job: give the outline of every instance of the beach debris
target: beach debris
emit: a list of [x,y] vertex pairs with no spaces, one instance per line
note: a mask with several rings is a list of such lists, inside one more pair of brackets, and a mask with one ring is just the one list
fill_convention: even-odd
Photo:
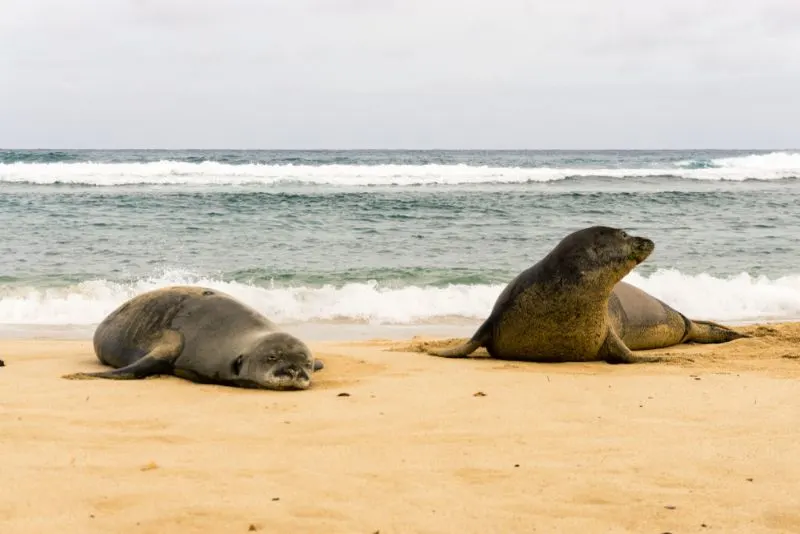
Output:
[[670,510],[675,510],[676,508],[676,506],[672,505],[665,505],[664,508]]
[[148,471],[153,470],[159,468],[159,466],[154,462],[152,461],[147,464],[141,467],[140,470],[143,471]]
[[346,392],[342,392],[337,395],[337,397],[350,397],[350,394]]
[[754,480],[753,478],[746,478],[746,481],[751,482],[755,481]]
[[516,468],[520,467],[520,464],[514,464],[515,469]]
[[272,501],[278,501],[281,499],[278,497],[274,497],[273,496]]
[[255,524],[250,524],[248,528],[248,531],[256,531],[260,528]]
[[479,391],[475,393],[472,395],[475,397],[483,397],[487,396],[487,394],[481,391]]

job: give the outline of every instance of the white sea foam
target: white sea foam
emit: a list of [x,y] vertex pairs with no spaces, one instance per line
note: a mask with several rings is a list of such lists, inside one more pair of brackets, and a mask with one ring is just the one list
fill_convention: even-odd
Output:
[[772,171],[791,172],[796,173],[800,167],[800,153],[796,152],[773,152],[765,154],[754,154],[745,156],[713,159],[712,164],[716,167],[723,169],[746,169],[754,171]]
[[716,159],[706,168],[691,168],[698,162],[681,162],[675,166],[655,168],[534,168],[474,166],[462,164],[446,165],[300,165],[244,164],[236,165],[213,162],[194,163],[175,161],[164,161],[144,163],[15,163],[0,164],[0,183],[73,184],[112,186],[143,184],[160,185],[270,185],[291,183],[348,186],[405,185],[462,185],[467,184],[547,182],[580,177],[633,178],[670,176],[698,180],[775,180],[800,176],[800,153],[776,152],[769,154]]
[[[183,271],[170,271],[153,278],[147,278],[128,284],[97,280],[57,289],[25,288],[0,286],[0,325],[94,325],[125,300],[143,291],[175,284],[198,284],[225,291],[262,312],[278,323],[334,321],[401,325],[448,322],[455,318],[477,322],[487,316],[504,285],[453,285],[442,287],[392,287],[376,282],[317,287],[264,287],[207,278]],[[800,274],[774,279],[751,276],[745,273],[729,278],[719,278],[704,274],[686,275],[674,270],[662,270],[646,277],[632,272],[626,280],[674,306],[688,316],[713,320],[739,322],[766,320],[795,319],[800,318]]]

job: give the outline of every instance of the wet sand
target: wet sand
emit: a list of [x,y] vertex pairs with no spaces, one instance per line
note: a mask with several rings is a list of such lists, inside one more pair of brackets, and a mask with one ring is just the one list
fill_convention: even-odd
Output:
[[429,339],[310,342],[315,354],[327,363],[310,390],[299,392],[255,391],[195,384],[169,376],[137,381],[61,380],[61,374],[99,369],[88,340],[0,339],[0,357],[7,363],[0,371],[0,524],[2,533],[145,533],[196,532],[445,533],[588,532],[673,533],[696,532],[757,533],[800,532],[800,322],[741,327],[755,336],[722,345],[686,345],[655,352],[671,356],[669,363],[617,366],[603,364],[533,364],[482,359],[454,360],[431,357],[418,351]]

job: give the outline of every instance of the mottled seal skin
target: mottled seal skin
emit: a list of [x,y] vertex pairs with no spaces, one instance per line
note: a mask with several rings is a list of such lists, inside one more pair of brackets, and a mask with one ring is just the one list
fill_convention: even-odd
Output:
[[[445,357],[466,357],[480,347],[486,347],[491,357],[499,359],[544,362],[588,361],[600,360],[610,363],[639,363],[662,361],[661,357],[634,355],[630,349],[656,348],[675,339],[686,339],[686,326],[681,314],[668,312],[661,302],[645,294],[651,301],[632,291],[627,283],[618,295],[614,290],[622,278],[651,254],[655,246],[650,239],[629,235],[621,229],[602,226],[595,226],[577,231],[567,236],[544,258],[511,281],[498,298],[489,316],[466,343],[449,350],[428,350],[429,354]],[[628,346],[623,336],[627,337],[633,346]]]
[[284,332],[260,313],[224,293],[204,287],[188,286],[174,286],[140,294],[118,307],[98,325],[93,340],[95,352],[101,363],[116,368],[109,371],[67,375],[63,378],[139,379],[154,375],[170,374],[196,382],[275,390],[308,389],[313,372],[323,368],[322,362],[314,360],[309,349],[302,341]]
[[688,342],[699,343],[722,343],[736,339],[750,337],[718,324],[708,321],[692,320],[660,300],[640,289],[621,280],[615,287],[609,300],[609,313],[613,327],[627,347],[633,350],[642,350],[662,348]]

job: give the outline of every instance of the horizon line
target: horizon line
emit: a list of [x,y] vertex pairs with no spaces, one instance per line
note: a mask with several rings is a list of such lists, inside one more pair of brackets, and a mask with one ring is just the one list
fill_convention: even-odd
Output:
[[759,148],[755,147],[739,148],[719,148],[697,147],[673,148],[226,148],[222,147],[212,148],[199,148],[183,147],[179,148],[151,147],[146,148],[138,147],[108,148],[42,147],[0,147],[0,151],[235,151],[312,152],[455,152],[472,152],[476,151],[499,152],[612,152],[616,151],[635,152],[676,151],[674,152],[698,151],[791,151],[800,149],[795,147],[773,147]]

